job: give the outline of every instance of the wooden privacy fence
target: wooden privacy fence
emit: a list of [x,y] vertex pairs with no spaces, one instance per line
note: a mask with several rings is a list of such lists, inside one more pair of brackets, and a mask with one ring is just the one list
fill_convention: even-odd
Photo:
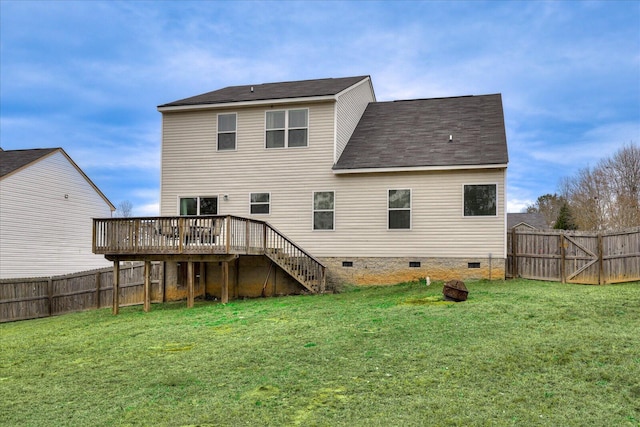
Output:
[[[4,322],[45,317],[90,309],[111,307],[113,300],[113,267],[59,276],[21,279],[0,279],[0,322]],[[119,297],[121,306],[143,304],[144,296],[144,263],[126,263],[120,267],[120,292]],[[164,302],[164,291],[162,269],[162,263],[152,263],[151,276],[151,302]]]
[[522,278],[553,281],[559,281],[563,283],[604,284],[636,281],[640,280],[640,227],[628,231],[598,233],[561,230],[512,230],[507,233],[507,249],[506,278]]

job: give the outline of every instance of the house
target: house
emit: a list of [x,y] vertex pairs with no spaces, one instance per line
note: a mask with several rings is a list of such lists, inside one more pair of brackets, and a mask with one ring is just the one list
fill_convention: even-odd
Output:
[[[164,262],[163,280],[166,299],[187,298],[187,306],[192,306],[196,294],[228,301],[232,297],[286,294],[300,292],[321,292],[348,284],[389,284],[429,277],[433,280],[484,278],[501,279],[505,277],[506,241],[505,187],[508,158],[501,94],[377,102],[369,75],[228,87],[157,106],[162,118],[160,217],[94,219],[93,251],[112,261],[116,280],[120,261],[144,260],[148,272],[152,261]],[[119,283],[113,282],[113,311],[119,312]],[[145,275],[145,311],[149,306],[149,273]]]
[[[180,216],[231,215],[268,223],[325,266],[328,286],[344,284],[385,284],[428,277],[434,279],[504,278],[506,251],[505,187],[508,158],[501,94],[377,102],[370,76],[357,76],[228,87],[158,106],[162,116],[162,153],[160,214],[164,217]],[[233,275],[255,268],[254,288],[268,282],[269,260],[241,260]],[[218,261],[199,266],[206,271],[205,287],[222,276]],[[180,261],[167,264],[167,284],[181,282]]]
[[543,214],[539,212],[534,212],[530,213],[507,213],[507,227],[509,231],[514,229],[518,230],[545,230],[550,228],[547,223]]
[[17,278],[59,275],[107,266],[111,265],[104,258],[92,253],[92,218],[110,216],[115,209],[113,205],[62,148],[45,148],[47,149],[0,150],[0,278]]

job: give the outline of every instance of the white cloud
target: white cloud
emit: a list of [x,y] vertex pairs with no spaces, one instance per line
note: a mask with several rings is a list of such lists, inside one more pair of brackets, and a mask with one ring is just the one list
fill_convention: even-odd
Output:
[[526,208],[534,203],[532,200],[523,200],[515,198],[513,199],[507,199],[507,213],[518,213],[523,212]]
[[153,203],[150,203],[139,206],[134,205],[132,210],[133,212],[133,216],[159,216],[159,205],[158,201]]

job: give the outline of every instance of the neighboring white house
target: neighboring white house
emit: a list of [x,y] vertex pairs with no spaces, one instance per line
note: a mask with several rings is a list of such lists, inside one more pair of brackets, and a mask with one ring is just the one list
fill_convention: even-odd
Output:
[[109,217],[115,209],[111,203],[65,152],[61,147],[48,149],[0,150],[0,278],[16,278],[49,276],[70,273],[113,265],[100,256],[92,253],[92,217]]
[[377,102],[369,76],[236,86],[230,87],[158,106],[162,116],[161,216],[229,214],[265,220],[327,265],[329,281],[361,284],[392,283],[429,276],[435,279],[464,278],[503,278],[506,253],[505,187],[508,156],[501,95],[492,95]]

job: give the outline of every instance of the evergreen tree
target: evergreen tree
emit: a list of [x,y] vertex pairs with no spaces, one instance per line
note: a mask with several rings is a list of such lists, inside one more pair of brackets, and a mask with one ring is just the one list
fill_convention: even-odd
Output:
[[560,208],[557,220],[556,220],[554,225],[554,229],[565,230],[576,230],[577,228],[573,221],[572,216],[569,205],[565,201]]

